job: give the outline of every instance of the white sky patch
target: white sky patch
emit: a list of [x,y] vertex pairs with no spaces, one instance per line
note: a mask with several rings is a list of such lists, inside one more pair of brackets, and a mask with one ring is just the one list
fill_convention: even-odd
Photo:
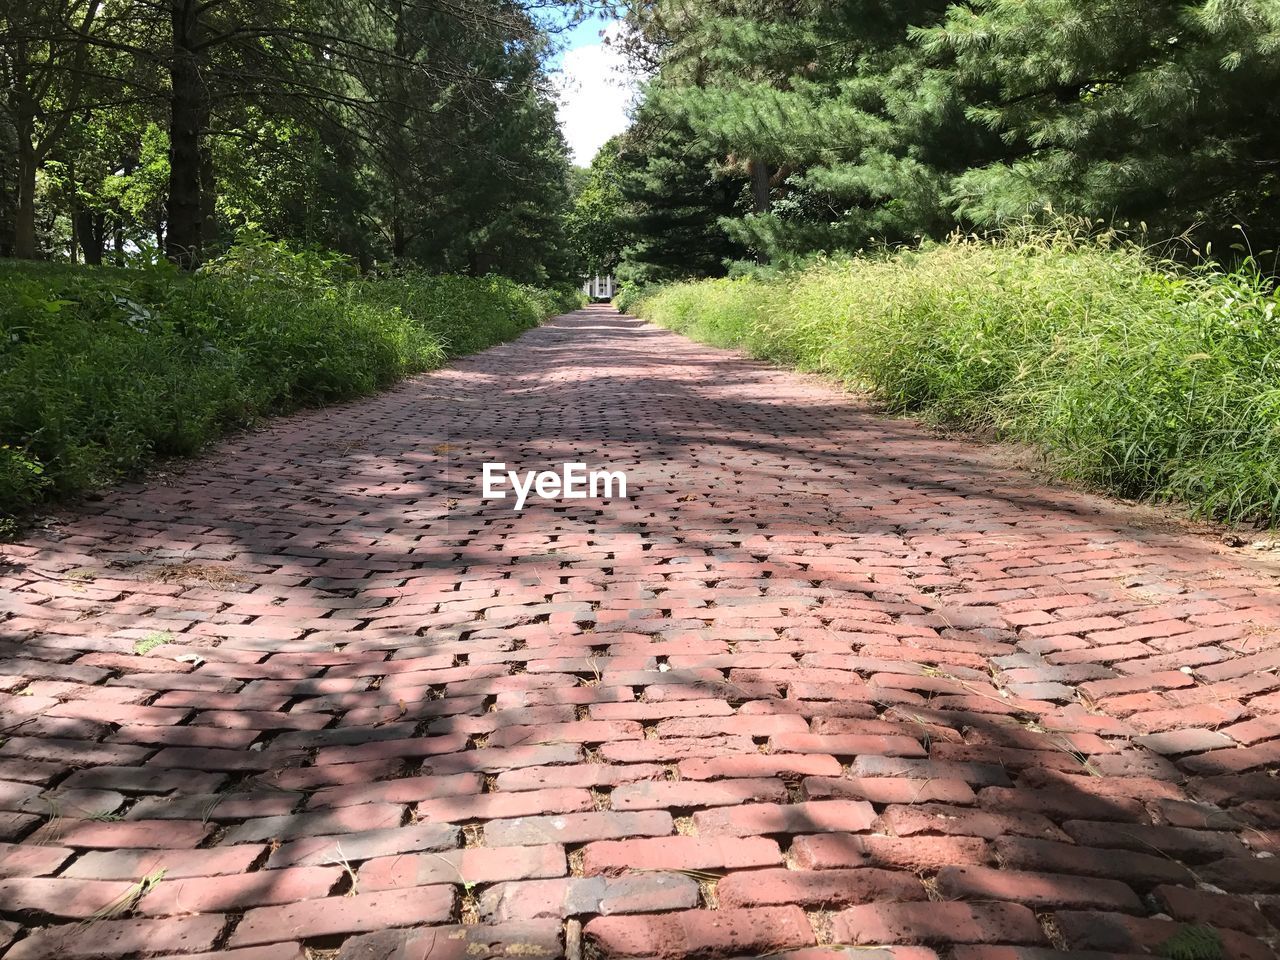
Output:
[[[601,40],[565,51],[560,69],[555,75],[559,101],[557,115],[574,163],[587,167],[603,142],[622,132],[628,125],[627,112],[637,90],[637,78],[629,69],[624,56],[615,48],[607,45]],[[619,36],[622,24],[612,23],[603,32],[610,37]]]

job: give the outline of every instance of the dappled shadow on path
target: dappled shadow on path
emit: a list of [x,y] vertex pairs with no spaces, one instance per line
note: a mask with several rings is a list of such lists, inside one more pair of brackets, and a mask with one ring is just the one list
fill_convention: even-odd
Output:
[[[995,942],[1138,953],[1178,933],[1178,921],[1213,920],[1231,956],[1266,956],[1274,930],[1252,901],[1278,891],[1259,856],[1275,844],[1275,633],[1280,611],[1268,580],[1190,536],[1135,524],[1133,511],[1088,495],[1044,487],[978,446],[936,438],[910,422],[877,417],[832,389],[593,307],[371,399],[276,421],[170,476],[125,488],[8,551],[0,760],[6,833],[22,853],[0,891],[17,957],[160,953],[296,943],[357,956],[508,956],[515,948],[572,954],[581,927],[598,956],[757,955],[811,944]],[[626,471],[625,501],[534,501],[523,511],[479,496],[482,464],[546,470],[568,461]],[[168,871],[108,919],[79,924],[159,867]],[[714,909],[732,931],[701,925]]]

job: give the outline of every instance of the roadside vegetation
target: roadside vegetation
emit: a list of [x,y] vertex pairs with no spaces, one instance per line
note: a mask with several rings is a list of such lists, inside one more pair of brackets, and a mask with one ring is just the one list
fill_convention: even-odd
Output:
[[1280,523],[1280,325],[1275,288],[1247,259],[1238,269],[1177,267],[1114,235],[1061,231],[1010,233],[995,241],[965,237],[881,255],[819,259],[791,271],[758,270],[743,276],[624,290],[620,308],[714,345],[743,349],[755,357],[828,376],[847,386],[868,390],[895,411],[918,413],[938,422],[1036,445],[1058,474],[1134,498],[1182,501],[1203,515],[1234,522]]
[[407,271],[385,276],[360,276],[343,256],[293,252],[287,246],[250,235],[225,255],[188,274],[164,259],[123,269],[0,260],[0,484],[0,515],[18,516],[53,500],[94,489],[137,471],[155,458],[191,454],[217,437],[268,415],[368,394],[410,374],[439,366],[446,360],[514,337],[547,317],[580,305],[577,291],[551,292],[498,277],[464,277]]

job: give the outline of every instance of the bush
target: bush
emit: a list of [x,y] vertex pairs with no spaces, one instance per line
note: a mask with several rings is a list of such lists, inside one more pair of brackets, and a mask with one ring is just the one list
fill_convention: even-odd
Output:
[[948,424],[984,429],[1040,447],[1060,474],[1134,497],[1182,500],[1203,514],[1231,521],[1280,522],[1280,332],[1275,291],[1249,264],[1236,272],[1179,269],[1111,236],[1086,237],[1060,232],[990,241],[965,238],[894,254],[827,261],[772,279],[747,278],[672,285],[644,293],[630,309],[648,319],[720,346],[741,347],[755,356],[819,373],[873,392],[893,410],[918,412]]
[[0,489],[0,514],[17,515],[52,499],[93,489],[136,471],[154,457],[191,454],[216,437],[266,415],[368,394],[409,374],[439,366],[445,359],[511,338],[579,302],[574,292],[537,290],[500,279],[409,275],[373,280],[356,279],[342,258],[290,249],[252,237],[193,276],[184,275],[162,262],[125,269],[0,262]]

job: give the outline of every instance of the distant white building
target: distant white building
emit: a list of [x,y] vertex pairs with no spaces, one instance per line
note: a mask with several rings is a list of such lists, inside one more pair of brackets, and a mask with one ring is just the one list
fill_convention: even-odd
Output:
[[583,293],[593,300],[600,301],[607,301],[612,299],[615,293],[615,281],[613,275],[609,274],[604,276],[595,275],[586,279],[582,286]]

